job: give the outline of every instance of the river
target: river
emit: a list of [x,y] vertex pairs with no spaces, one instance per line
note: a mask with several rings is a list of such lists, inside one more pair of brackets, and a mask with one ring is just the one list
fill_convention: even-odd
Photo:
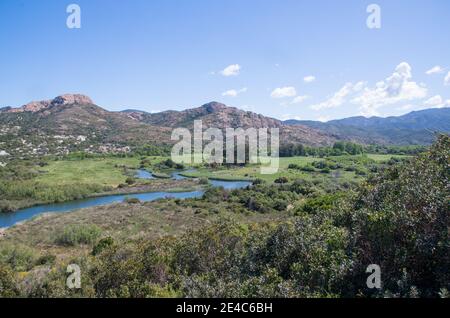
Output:
[[[0,213],[0,228],[7,228],[19,222],[23,222],[43,213],[64,213],[79,209],[110,204],[114,203],[123,202],[125,198],[136,198],[144,202],[152,201],[164,198],[177,198],[181,199],[192,198],[198,198],[202,196],[205,191],[191,191],[187,192],[152,192],[136,194],[118,195],[109,195],[61,203],[47,204],[21,209],[15,212],[9,213]],[[215,187],[222,187],[229,190],[248,187],[252,182],[244,181],[228,181],[210,180],[210,184]],[[136,176],[143,179],[154,179],[153,175],[149,172],[145,170],[138,170]],[[173,180],[179,180],[184,178],[178,171],[171,174]]]

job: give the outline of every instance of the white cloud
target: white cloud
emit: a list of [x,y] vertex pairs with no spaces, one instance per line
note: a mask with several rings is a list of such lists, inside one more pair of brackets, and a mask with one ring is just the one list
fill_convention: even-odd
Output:
[[411,104],[408,104],[401,106],[397,108],[397,110],[406,111],[406,110],[410,110],[416,107],[415,105]]
[[427,71],[426,72],[427,75],[437,74],[445,72],[444,71],[444,70],[441,66],[437,65],[438,66],[435,66]]
[[450,86],[450,71],[449,71],[446,76],[444,80],[444,85],[449,86]]
[[309,98],[309,96],[305,95],[301,95],[303,96],[298,96],[293,99],[291,103],[292,104],[299,104],[303,102]]
[[245,92],[249,89],[245,88],[243,88],[239,90],[232,89],[227,91],[223,93],[222,92],[222,96],[232,97],[236,97],[240,94]]
[[353,87],[353,90],[356,92],[358,92],[362,90],[366,85],[367,83],[363,81],[359,81],[361,82],[357,82]]
[[223,69],[220,73],[224,76],[228,77],[231,76],[235,76],[239,75],[241,68],[242,67],[238,64],[228,65],[224,70]]
[[424,85],[420,85],[413,81],[411,81],[412,77],[411,68],[409,64],[405,62],[401,62],[396,68],[393,74],[384,80],[379,82],[372,88],[365,88],[363,92],[352,100],[352,103],[360,105],[361,114],[365,116],[371,116],[378,115],[378,108],[386,105],[393,104],[404,101],[408,101],[425,98],[429,92]]
[[296,89],[293,87],[283,87],[281,88],[276,88],[276,89],[272,91],[271,96],[273,98],[278,98],[293,97],[297,95]]
[[290,114],[284,114],[281,116],[281,120],[285,121],[286,120],[301,120],[303,119],[299,116],[295,116]]
[[[314,110],[318,110],[338,107],[342,105],[346,100],[347,96],[354,92],[355,85],[349,82],[348,82],[338,91],[330,98],[327,100],[321,103],[310,106],[310,108]],[[360,90],[360,84],[358,83],[358,87]]]
[[444,100],[440,95],[436,95],[425,101],[425,105],[427,106],[439,108],[450,106],[450,100],[444,101]]
[[327,116],[320,116],[316,119],[321,122],[326,122],[330,120],[331,119]]
[[309,76],[304,77],[304,82],[306,83],[310,83],[315,81],[316,79],[316,77],[311,75]]
[[430,98],[426,101],[425,100],[425,105],[430,106],[434,106],[441,105],[443,102],[443,100],[441,96],[439,95],[437,95]]

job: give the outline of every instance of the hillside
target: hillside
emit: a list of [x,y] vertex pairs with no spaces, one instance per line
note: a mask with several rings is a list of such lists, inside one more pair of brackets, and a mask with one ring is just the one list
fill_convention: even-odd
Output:
[[234,107],[230,107],[217,102],[211,102],[200,107],[179,111],[168,111],[152,114],[140,111],[133,110],[129,110],[122,112],[130,118],[140,122],[158,126],[167,126],[173,128],[181,127],[192,128],[195,120],[201,120],[204,127],[214,127],[222,129],[229,127],[234,128],[280,128],[280,133],[281,143],[285,142],[300,143],[313,146],[330,145],[337,139],[326,132],[321,132],[315,129],[305,126],[299,125],[293,126],[285,125],[279,120],[261,115],[253,112],[241,110]]
[[254,128],[275,127],[280,128],[281,142],[291,142],[314,146],[332,144],[336,139],[327,134],[302,125],[290,126],[284,125],[281,121],[214,102],[195,108],[182,111],[168,111],[156,114],[150,114],[142,111],[130,110],[119,112],[108,111],[98,106],[87,96],[76,94],[65,94],[51,100],[35,101],[17,108],[7,107],[0,109],[0,150],[6,149],[8,153],[16,157],[23,157],[28,155],[65,154],[75,151],[82,151],[94,153],[115,152],[129,152],[133,147],[146,144],[159,146],[174,143],[170,140],[172,129],[179,127],[193,128],[194,120],[202,120],[204,127],[233,128]]
[[385,118],[377,117],[366,118],[364,117],[354,117],[330,121],[325,123],[314,121],[307,121],[289,120],[284,122],[284,124],[294,126],[299,125],[306,126],[336,135],[340,139],[352,140],[361,143],[372,144],[376,143],[381,144],[412,145],[417,144],[431,144],[435,138],[435,132],[442,132],[446,133],[450,132],[450,108],[438,108],[412,112],[402,116]]
[[0,112],[0,144],[2,149],[8,149],[9,153],[19,156],[24,155],[42,155],[52,153],[63,154],[68,152],[81,150],[89,152],[129,152],[129,147],[137,144],[152,143],[164,144],[170,142],[170,128],[157,127],[135,121],[120,114],[108,111],[94,104],[88,96],[67,94],[49,101],[33,102],[18,108],[10,108]]
[[14,157],[39,156],[50,154],[65,154],[76,151],[81,151],[95,153],[128,152],[136,147],[148,144],[156,146],[173,144],[170,138],[173,128],[184,127],[192,129],[195,120],[201,120],[204,128],[210,127],[225,128],[280,128],[281,143],[299,143],[310,146],[320,146],[331,145],[338,140],[347,140],[367,144],[395,144],[399,145],[428,144],[434,140],[434,132],[450,132],[450,108],[432,109],[411,113],[400,117],[378,118],[353,117],[324,123],[311,121],[282,121],[252,112],[242,110],[216,102],[211,102],[200,107],[178,111],[168,111],[152,114],[137,110],[127,110],[120,112],[107,111],[94,103],[88,96],[77,94],[65,94],[50,100],[31,102],[18,108],[6,107],[0,109],[0,149],[9,155],[1,155]]

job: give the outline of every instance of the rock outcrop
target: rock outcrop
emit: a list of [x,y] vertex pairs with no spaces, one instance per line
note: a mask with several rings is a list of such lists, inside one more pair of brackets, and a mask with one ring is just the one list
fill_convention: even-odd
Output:
[[93,101],[87,96],[80,94],[65,94],[56,97],[52,100],[36,101],[31,102],[18,108],[10,108],[3,111],[6,112],[13,113],[26,112],[38,112],[45,109],[56,106],[76,104],[81,105],[93,104]]

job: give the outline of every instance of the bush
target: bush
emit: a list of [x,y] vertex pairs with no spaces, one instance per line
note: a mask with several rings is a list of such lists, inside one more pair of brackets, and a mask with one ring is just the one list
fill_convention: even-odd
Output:
[[209,183],[208,178],[200,178],[199,183],[199,184],[204,185],[210,184]]
[[253,185],[259,185],[267,183],[265,181],[265,180],[257,178],[257,179],[254,180],[252,184]]
[[327,167],[320,170],[322,171],[319,172],[326,174],[330,173],[331,171],[331,169]]
[[450,217],[448,201],[450,196],[450,172],[448,168],[450,148],[450,137],[442,134],[436,144],[432,146],[429,152],[421,155],[413,161],[397,164],[372,177],[361,187],[353,204],[346,213],[354,219],[349,225],[356,230],[353,235],[355,250],[359,257],[355,259],[355,282],[359,282],[354,289],[360,288],[364,283],[360,280],[364,277],[367,264],[375,263],[380,265],[383,275],[383,289],[396,297],[409,297],[413,289],[418,289],[421,297],[437,297],[441,288],[450,288],[450,273],[449,235]]
[[12,202],[5,200],[0,200],[0,212],[6,213],[10,213],[15,211],[18,210],[18,207],[13,204]]
[[102,251],[111,246],[114,244],[114,240],[110,237],[108,237],[100,240],[94,247],[92,253],[92,255],[96,256],[97,255],[101,253]]
[[299,169],[305,172],[313,172],[315,171],[314,167],[310,166],[311,165],[307,165],[302,167]]
[[286,201],[282,200],[276,200],[274,204],[273,208],[278,211],[285,211],[287,209],[288,203]]
[[54,255],[47,254],[38,258],[37,262],[36,260],[36,265],[47,265],[54,264],[55,260],[56,260],[56,256]]
[[280,184],[284,184],[289,182],[289,179],[286,177],[281,177],[277,178],[274,182]]
[[56,236],[55,242],[58,244],[68,246],[75,246],[81,244],[94,244],[101,234],[101,230],[98,226],[94,225],[70,225],[65,227],[63,231]]
[[0,264],[0,298],[10,298],[19,296],[19,292],[16,286],[16,280],[13,272],[7,267]]
[[141,199],[128,197],[124,199],[124,202],[128,204],[138,204],[142,202],[139,200]]
[[15,271],[27,271],[31,269],[34,265],[36,261],[37,257],[37,253],[32,249],[28,247],[23,245],[13,244],[4,244],[0,249],[0,263],[7,264]]

